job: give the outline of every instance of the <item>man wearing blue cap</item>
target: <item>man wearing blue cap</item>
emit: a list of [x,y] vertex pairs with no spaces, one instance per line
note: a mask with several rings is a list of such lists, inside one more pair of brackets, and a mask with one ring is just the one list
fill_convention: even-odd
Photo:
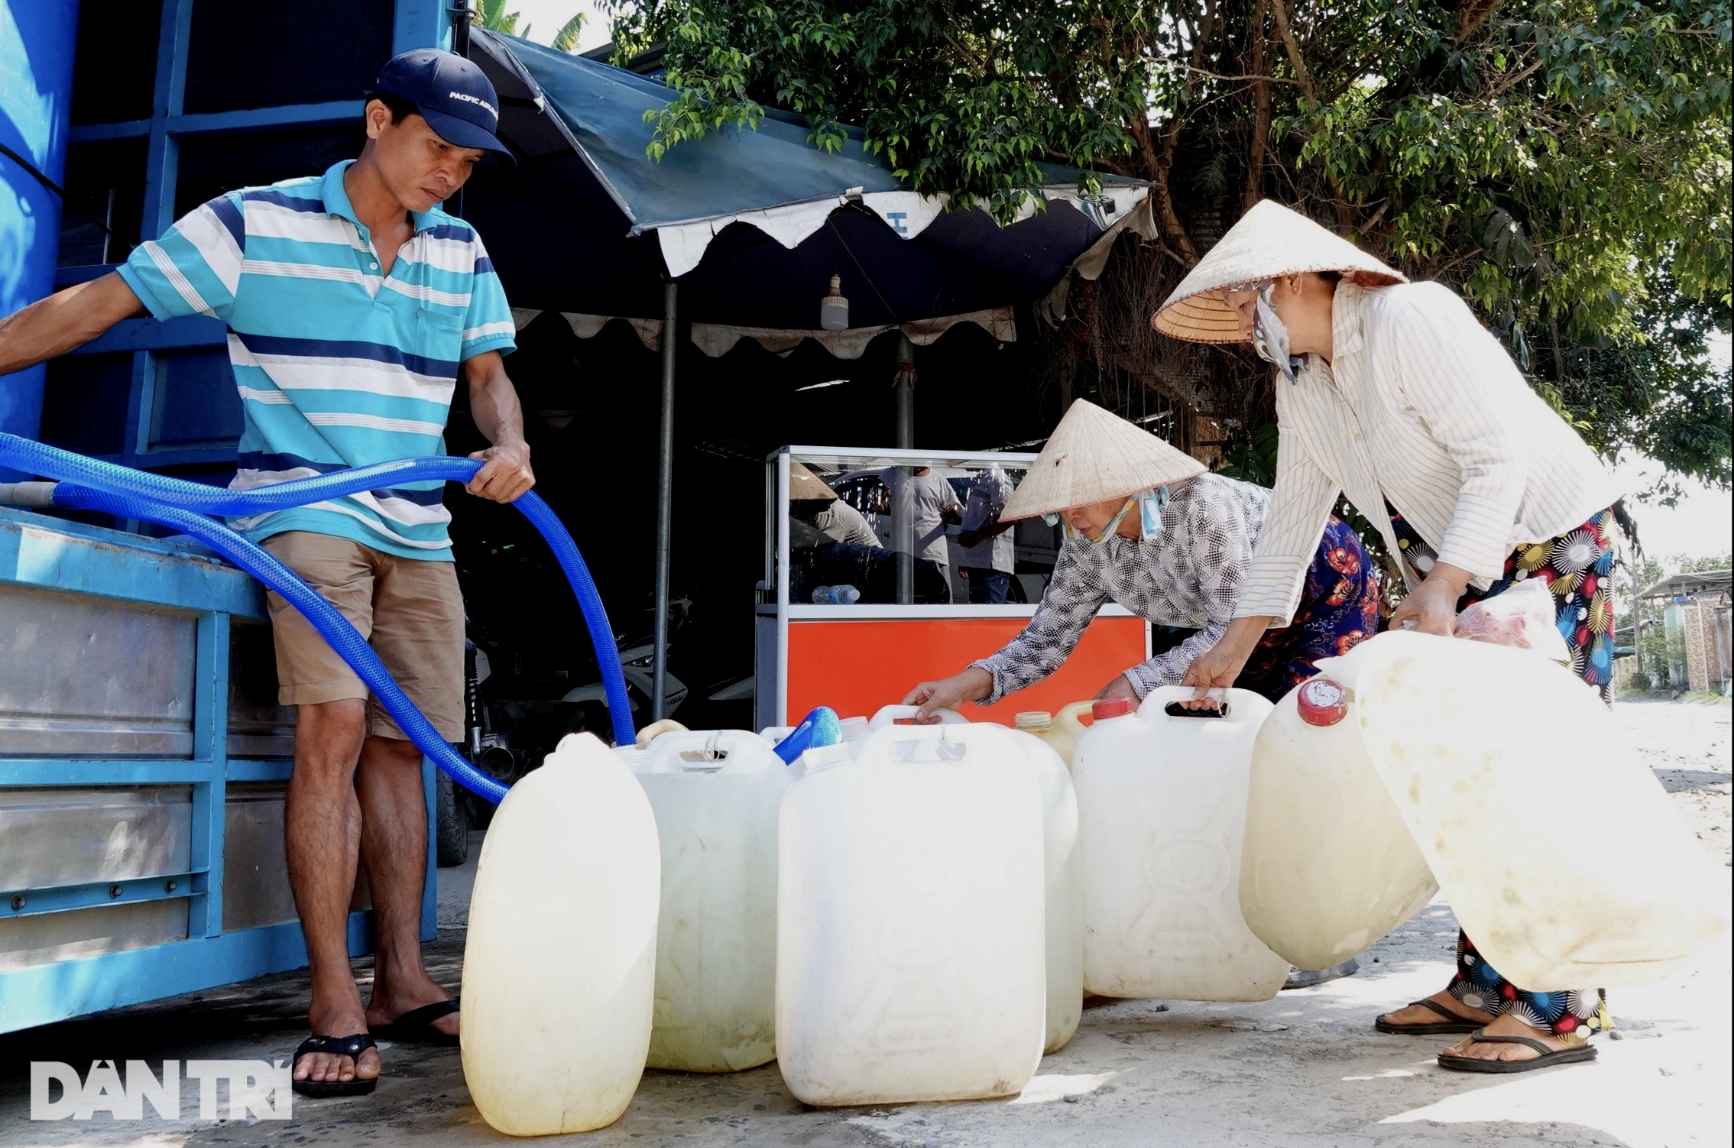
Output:
[[[440,210],[489,152],[510,165],[513,157],[496,137],[499,100],[477,66],[450,53],[424,48],[388,61],[364,110],[368,141],[359,156],[316,176],[226,193],[192,211],[157,241],[142,243],[116,273],[64,290],[0,322],[0,375],[68,352],[143,309],[159,320],[200,313],[223,320],[245,420],[233,488],[241,489],[400,458],[445,453],[443,433],[455,385],[462,376],[476,425],[491,442],[469,493],[508,503],[534,484],[518,399],[501,361],[514,347],[514,324],[501,286],[475,229]],[[373,1036],[457,1044],[457,1003],[424,970],[418,936],[426,847],[420,753],[307,621],[273,593],[270,597],[282,704],[298,706],[295,761],[284,814],[289,873],[312,964],[311,1038],[296,1051],[293,1087],[311,1096],[371,1092],[381,1067]],[[452,563],[441,483],[409,483],[232,523],[291,567],[354,623],[418,707],[450,742],[463,739],[463,604]],[[365,1009],[348,963],[346,927],[359,856],[366,858],[377,935],[376,978]]]

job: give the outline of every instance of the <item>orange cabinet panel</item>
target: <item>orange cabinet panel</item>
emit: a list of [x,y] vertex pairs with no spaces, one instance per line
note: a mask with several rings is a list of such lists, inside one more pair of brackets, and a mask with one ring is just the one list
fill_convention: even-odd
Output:
[[[817,705],[828,705],[841,716],[870,716],[883,705],[899,703],[916,683],[948,676],[998,649],[1025,628],[1026,618],[961,618],[953,619],[885,619],[850,621],[791,620],[788,624],[788,721],[795,722]],[[1095,618],[1069,659],[1054,675],[991,706],[965,705],[964,717],[1012,725],[1014,713],[1027,710],[1056,711],[1066,703],[1091,698],[1111,679],[1147,657],[1147,623],[1139,617]]]

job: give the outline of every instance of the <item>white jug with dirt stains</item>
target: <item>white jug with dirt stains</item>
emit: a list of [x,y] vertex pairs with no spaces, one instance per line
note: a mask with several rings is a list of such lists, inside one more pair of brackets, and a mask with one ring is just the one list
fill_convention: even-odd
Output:
[[1135,712],[1127,699],[1097,702],[1094,723],[1077,742],[1073,762],[1082,849],[1086,933],[1084,985],[1088,992],[1116,997],[1238,1001],[1270,1000],[1281,987],[1290,966],[1249,930],[1239,907],[1238,888],[1253,741],[1272,704],[1251,691],[1227,690],[1218,711],[1191,711],[1178,705],[1193,696],[1191,688],[1163,687],[1150,692]]
[[699,1072],[736,1072],[774,1060],[777,861],[777,828],[780,803],[797,775],[761,737],[748,731],[671,732],[658,737],[634,771],[654,810],[661,850],[661,907],[657,933],[655,1012],[647,1066]]
[[1645,983],[1676,972],[1721,937],[1730,923],[1725,877],[1616,726],[1597,692],[1571,671],[1530,650],[1407,632],[1390,632],[1370,640],[1356,650],[1355,713],[1367,754],[1460,922],[1484,958],[1513,984],[1538,992]]
[[1004,728],[986,724],[884,727],[867,738],[856,759],[841,745],[809,750],[802,758],[806,772],[786,796],[781,810],[776,999],[778,1062],[786,1082],[798,1100],[821,1107],[971,1099],[1018,1094],[1034,1073],[1045,1042],[1043,814],[1041,790],[1018,742]]
[[1345,655],[1318,660],[1319,674],[1287,693],[1261,725],[1253,749],[1245,838],[1239,884],[1239,903],[1248,927],[1273,951],[1301,969],[1323,970],[1351,959],[1417,913],[1439,888],[1365,748],[1357,716],[1357,684],[1364,644]]
[[463,1072],[472,1098],[487,1123],[510,1136],[579,1133],[609,1125],[626,1109],[642,1074],[651,1031],[659,885],[657,832],[649,801],[628,768],[592,734],[568,735],[542,765],[513,786],[501,803],[484,839],[472,895],[465,949],[460,1026]]
[[1069,771],[1076,741],[1086,728],[1079,719],[1081,714],[1090,714],[1094,702],[1083,701],[1068,704],[1056,713],[1045,711],[1024,711],[1014,715],[1015,728],[1043,740],[1056,752]]
[[1011,737],[1021,746],[1041,792],[1043,808],[1045,965],[1046,969],[1046,1032],[1043,1054],[1055,1052],[1071,1041],[1081,1019],[1083,992],[1083,910],[1082,875],[1076,797],[1068,769],[1052,746],[1025,732],[1013,731]]

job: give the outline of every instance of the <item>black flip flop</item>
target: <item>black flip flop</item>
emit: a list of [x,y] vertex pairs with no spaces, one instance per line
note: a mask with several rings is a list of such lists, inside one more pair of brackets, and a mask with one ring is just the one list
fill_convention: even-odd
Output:
[[1431,1000],[1418,1000],[1405,1007],[1424,1007],[1444,1018],[1446,1023],[1416,1024],[1399,1025],[1388,1022],[1385,1018],[1389,1013],[1376,1018],[1374,1027],[1377,1032],[1388,1034],[1425,1036],[1455,1034],[1468,1034],[1477,1032],[1489,1022],[1465,1019],[1439,1003]]
[[1528,1046],[1541,1054],[1536,1058],[1516,1061],[1488,1060],[1439,1054],[1437,1059],[1441,1067],[1457,1071],[1504,1074],[1525,1072],[1554,1065],[1594,1061],[1598,1050],[1586,1041],[1563,1050],[1552,1050],[1540,1041],[1529,1037],[1486,1035],[1478,1031],[1470,1035],[1475,1043],[1518,1044]]
[[456,997],[409,1010],[390,1023],[370,1027],[372,1034],[379,1038],[395,1042],[422,1043],[438,1046],[452,1047],[459,1045],[459,1038],[433,1027],[433,1022],[442,1017],[458,1012],[461,1007]]
[[[360,1053],[371,1047],[376,1047],[375,1039],[366,1032],[343,1037],[315,1035],[305,1040],[298,1046],[292,1059],[292,1068],[302,1057],[311,1053],[326,1053],[347,1056],[358,1063]],[[295,1093],[315,1098],[353,1096],[370,1094],[375,1090],[377,1078],[363,1079],[358,1076],[348,1081],[293,1080],[292,1087]]]

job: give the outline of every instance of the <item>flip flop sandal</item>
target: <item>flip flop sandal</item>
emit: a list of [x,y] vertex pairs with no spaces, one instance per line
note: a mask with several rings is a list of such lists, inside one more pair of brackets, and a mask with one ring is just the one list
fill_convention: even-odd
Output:
[[[305,1040],[298,1046],[292,1059],[292,1066],[309,1053],[327,1053],[347,1056],[358,1062],[359,1055],[368,1048],[377,1046],[374,1037],[365,1032],[342,1037],[318,1034]],[[349,1081],[333,1081],[293,1080],[292,1087],[295,1093],[315,1098],[353,1096],[370,1094],[375,1090],[377,1078],[363,1079],[358,1076]]]
[[395,1042],[423,1043],[437,1046],[456,1047],[459,1043],[459,1038],[433,1027],[433,1022],[442,1017],[458,1012],[460,1007],[458,998],[452,998],[409,1010],[390,1023],[371,1027],[370,1031],[375,1037]]
[[1292,967],[1282,987],[1285,991],[1307,988],[1338,979],[1354,975],[1359,969],[1358,960],[1352,956],[1349,960],[1323,970],[1304,970]]
[[1374,1027],[1377,1032],[1388,1034],[1429,1036],[1433,1035],[1468,1034],[1477,1032],[1491,1021],[1472,1021],[1464,1018],[1437,1002],[1430,1000],[1412,1001],[1409,1007],[1424,1007],[1443,1018],[1446,1023],[1410,1024],[1392,1024],[1385,1019],[1386,1014],[1377,1018]]
[[1525,1072],[1553,1065],[1593,1061],[1597,1056],[1597,1049],[1586,1042],[1561,1050],[1553,1050],[1538,1040],[1521,1036],[1494,1036],[1476,1032],[1470,1037],[1476,1043],[1518,1044],[1528,1046],[1541,1054],[1536,1058],[1517,1061],[1489,1060],[1440,1054],[1437,1059],[1441,1067],[1459,1071],[1504,1074]]

